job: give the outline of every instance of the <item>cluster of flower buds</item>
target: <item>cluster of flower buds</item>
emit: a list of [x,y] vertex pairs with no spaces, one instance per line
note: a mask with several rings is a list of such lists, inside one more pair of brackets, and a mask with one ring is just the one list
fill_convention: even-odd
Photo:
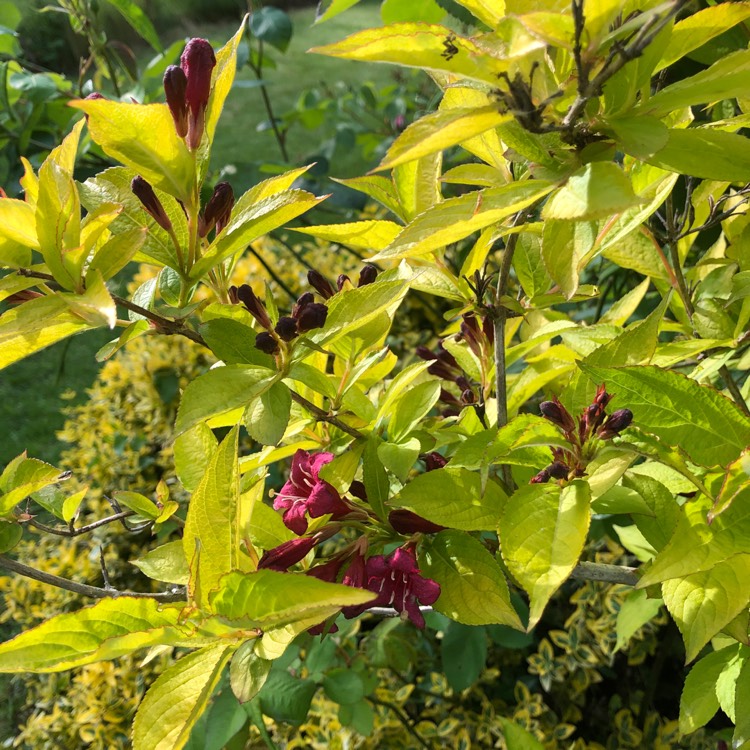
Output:
[[570,445],[570,449],[552,448],[553,462],[532,478],[530,483],[545,483],[553,479],[566,479],[584,475],[589,453],[586,445],[591,439],[608,440],[616,436],[632,423],[633,413],[627,408],[620,409],[607,416],[606,409],[613,396],[607,393],[604,384],[597,389],[595,397],[591,404],[585,408],[576,421],[557,397],[540,403],[540,410],[543,416],[558,427]]
[[214,229],[217,236],[223,230],[229,220],[234,202],[234,194],[231,185],[227,182],[218,182],[215,187],[212,195],[207,203],[203,212],[199,218],[198,234],[202,237],[206,237],[209,232]]
[[257,334],[255,342],[255,347],[266,353],[273,355],[279,353],[281,346],[281,342],[290,342],[300,334],[324,326],[328,311],[325,305],[314,301],[313,293],[305,293],[299,297],[289,316],[282,316],[274,326],[263,304],[258,298],[248,284],[239,287],[232,286],[229,290],[230,298],[234,303],[241,302],[265,330]]
[[184,139],[190,150],[195,150],[199,147],[205,127],[205,113],[210,95],[212,71],[216,64],[216,60],[213,48],[207,40],[198,38],[189,40],[181,57],[180,66],[170,65],[165,72],[163,80],[167,103],[173,118],[177,134]]
[[[345,273],[338,276],[335,288],[325,276],[315,269],[311,269],[308,273],[307,277],[310,284],[320,295],[323,299],[327,300],[334,296],[337,292],[342,290],[347,283],[351,283],[350,279]],[[378,273],[377,267],[374,264],[366,263],[360,272],[358,279],[357,287],[367,286],[376,280]]]

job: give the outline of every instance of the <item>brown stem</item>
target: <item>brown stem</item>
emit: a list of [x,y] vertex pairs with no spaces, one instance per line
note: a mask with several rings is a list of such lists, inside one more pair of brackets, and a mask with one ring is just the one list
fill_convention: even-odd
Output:
[[150,598],[164,603],[185,601],[186,595],[184,587],[167,592],[151,593],[124,591],[97,587],[79,583],[56,575],[43,572],[0,554],[0,566],[28,578],[90,598],[98,599],[123,597],[144,598]]
[[319,421],[328,423],[336,427],[342,431],[357,439],[365,439],[364,434],[341,421],[338,417],[331,415],[294,391],[290,391],[292,399],[308,411]]
[[130,516],[135,515],[133,511],[128,510],[120,512],[78,528],[66,527],[52,527],[40,522],[33,518],[25,522],[29,525],[41,531],[63,537],[76,537],[90,532],[107,524],[122,520]]
[[394,703],[376,698],[372,696],[367,696],[366,700],[372,704],[381,706],[392,711],[397,718],[405,728],[415,739],[420,745],[427,750],[432,750],[432,746],[419,734],[406,714]]

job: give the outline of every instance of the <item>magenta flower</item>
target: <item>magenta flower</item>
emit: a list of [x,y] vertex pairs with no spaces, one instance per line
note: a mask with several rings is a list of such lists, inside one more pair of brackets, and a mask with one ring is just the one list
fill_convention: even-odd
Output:
[[188,129],[186,137],[187,147],[194,151],[200,144],[204,129],[205,119],[205,113],[210,95],[212,71],[216,64],[216,59],[213,49],[207,39],[193,38],[187,44],[181,56],[181,67],[186,77],[185,100],[188,112]]
[[379,596],[366,607],[381,606],[392,607],[400,613],[406,612],[409,619],[420,629],[425,627],[425,621],[418,605],[432,605],[440,596],[440,587],[438,583],[419,574],[413,545],[400,548],[387,557],[379,555],[368,558],[366,565],[367,581],[366,588]]
[[334,458],[333,454],[325,452],[312,455],[303,450],[298,450],[293,457],[290,478],[274,498],[274,509],[284,511],[283,522],[291,530],[300,535],[306,532],[308,525],[306,514],[315,519],[327,514],[339,517],[347,514],[350,509],[333,486],[318,477],[320,469]]

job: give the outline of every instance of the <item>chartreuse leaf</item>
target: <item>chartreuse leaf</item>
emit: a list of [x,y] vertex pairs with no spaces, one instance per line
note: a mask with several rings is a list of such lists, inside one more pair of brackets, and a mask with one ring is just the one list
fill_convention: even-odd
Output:
[[284,224],[315,206],[323,200],[303,190],[293,189],[263,198],[250,205],[246,209],[233,214],[228,224],[214,240],[200,259],[194,264],[190,275],[193,280],[201,279],[207,272],[227,258],[233,255],[261,236]]
[[739,674],[737,678],[735,690],[735,730],[733,736],[733,747],[745,747],[747,742],[750,741],[750,661],[746,660],[743,664]]
[[177,135],[172,117],[166,104],[140,104],[112,101],[104,99],[73,100],[70,105],[84,111],[88,116],[88,127],[92,138],[108,155],[134,170],[155,187],[163,190],[178,199],[186,202],[190,200],[195,179],[195,160],[182,139]]
[[380,251],[390,244],[403,228],[394,222],[383,220],[366,220],[358,222],[298,228],[294,228],[295,231],[333,242],[343,242],[346,246],[375,251]]
[[568,300],[574,295],[578,288],[581,263],[593,246],[596,239],[597,225],[594,221],[577,221],[550,219],[544,222],[542,240],[542,260],[549,277],[558,285]]
[[281,440],[286,430],[289,421],[291,405],[291,396],[289,388],[281,382],[276,382],[248,407],[244,415],[243,420],[248,433],[252,438],[265,445],[277,445]]
[[469,625],[501,624],[523,630],[520,620],[510,601],[508,586],[500,566],[483,544],[464,532],[446,530],[439,533],[420,547],[420,569],[423,575],[440,583],[441,593],[433,608],[458,622]]
[[10,464],[9,467],[13,469],[9,475],[4,474],[0,483],[0,488],[4,494],[0,494],[0,515],[5,515],[10,513],[16,505],[32,494],[69,476],[68,474],[64,474],[57,468],[38,459],[25,458],[23,453],[21,459],[17,465]]
[[120,504],[140,515],[145,518],[154,520],[160,516],[160,510],[154,502],[149,498],[139,493],[131,491],[118,491],[113,494],[116,501]]
[[23,527],[18,523],[0,519],[0,554],[4,553],[12,549],[16,546],[23,536]]
[[496,28],[502,18],[504,17],[506,10],[504,2],[495,0],[456,0],[457,3],[471,12],[474,16],[492,29]]
[[577,563],[583,549],[590,521],[590,494],[587,482],[577,480],[562,489],[556,485],[534,484],[520,489],[508,498],[503,515],[499,523],[499,533],[503,558],[512,574],[530,595],[529,631],[538,622],[547,603],[553,594],[568,577]]
[[133,29],[157,52],[162,52],[163,50],[158,34],[148,17],[141,8],[132,0],[107,0],[107,2],[119,11],[122,16]]
[[617,638],[615,651],[619,651],[627,645],[633,635],[642,627],[657,615],[663,603],[662,599],[649,599],[645,590],[633,590],[624,598],[617,616],[616,630]]
[[177,437],[174,443],[174,459],[177,476],[185,489],[190,492],[196,488],[208,465],[211,456],[216,449],[218,443],[212,431],[205,423],[200,422]]
[[447,27],[434,24],[410,23],[396,23],[383,28],[369,29],[351,35],[339,42],[321,47],[315,47],[308,51],[340,58],[374,62],[384,62],[454,74],[496,85],[497,74],[506,70],[507,64],[488,55],[471,39],[457,35]]
[[442,109],[424,116],[408,126],[393,143],[377,168],[378,171],[392,168],[396,166],[451,147],[471,138],[479,135],[511,119],[511,115],[501,113],[496,105],[488,105],[481,108],[460,108]]
[[315,24],[330,19],[351,7],[357,4],[361,0],[328,0],[328,3],[324,0],[318,4],[318,8],[316,13]]
[[224,103],[233,83],[236,71],[237,51],[245,26],[244,20],[238,30],[230,40],[216,54],[216,64],[212,72],[211,91],[205,114],[205,128],[207,136],[209,142],[213,141],[215,131]]
[[483,488],[480,474],[461,468],[446,467],[421,474],[404,486],[395,501],[398,507],[404,507],[435,523],[455,529],[470,531],[491,530],[497,527],[503,510],[505,495],[497,484],[489,480]]
[[517,724],[505,718],[499,718],[507,750],[543,750],[544,746],[530,733]]
[[250,517],[244,530],[252,543],[266,551],[295,538],[295,534],[284,525],[281,515],[264,503],[256,500],[253,504],[250,513]]
[[634,193],[631,180],[619,166],[612,162],[593,162],[586,165],[570,177],[565,185],[549,198],[542,212],[543,219],[555,219],[584,221],[605,218],[635,206],[642,202]]
[[103,660],[113,659],[148,646],[173,643],[186,635],[177,625],[182,606],[164,606],[151,599],[122,596],[115,599],[105,599],[95,604],[72,613],[60,614],[7,642],[0,645],[0,672],[22,673],[27,672],[43,673],[61,671]]
[[34,207],[25,201],[9,198],[0,199],[0,237],[21,245],[26,248],[38,249],[39,245],[36,229]]
[[118,273],[141,250],[148,236],[147,230],[143,227],[138,227],[112,236],[97,250],[95,255],[88,267],[86,273],[87,282],[96,272],[100,273],[105,282],[110,279]]
[[179,750],[188,741],[191,729],[207,705],[225,666],[235,650],[234,646],[219,643],[193,652],[182,658],[162,673],[152,685],[142,700],[135,717],[133,727],[133,750]]
[[648,163],[670,171],[706,179],[744,182],[750,173],[750,146],[746,137],[733,133],[717,130],[700,128],[670,129],[667,144],[647,159]]
[[686,662],[694,659],[706,643],[750,604],[750,591],[746,583],[750,578],[750,554],[736,554],[711,568],[685,577],[668,580],[662,584],[662,592],[665,604],[682,633],[686,649]]
[[440,176],[442,169],[442,152],[437,152],[416,160],[398,166],[392,171],[391,176],[400,207],[400,214],[404,220],[410,221],[417,215],[431,208],[442,200],[442,195],[440,189]]
[[666,50],[663,52],[654,72],[655,73],[687,55],[734,26],[750,17],[750,6],[743,3],[723,3],[714,6],[701,9],[676,23],[672,30]]
[[224,439],[210,459],[206,471],[191,498],[183,534],[183,549],[191,569],[190,592],[200,606],[205,606],[208,600],[208,592],[215,588],[224,574],[237,567],[241,532],[240,524],[239,479],[237,460],[238,427],[234,427]]
[[382,205],[394,214],[397,218],[405,219],[392,181],[385,177],[377,175],[368,175],[368,176],[345,179],[333,179],[337,182],[367,195]]
[[175,427],[175,431],[178,436],[197,424],[213,416],[228,412],[239,407],[244,407],[270,386],[276,374],[272,370],[263,367],[239,365],[227,365],[214,368],[189,383],[182,395]]
[[733,645],[711,653],[701,659],[693,666],[685,680],[680,702],[679,727],[682,734],[688,734],[703,726],[710,721],[719,709],[719,702],[716,689],[718,680],[721,674],[731,662],[737,656],[739,645]]
[[253,573],[231,572],[222,578],[219,589],[210,595],[210,604],[213,611],[223,619],[239,623],[246,627],[261,627],[264,631],[282,627],[300,621],[322,621],[334,614],[342,607],[363,604],[375,598],[374,594],[366,590],[326,582],[307,576],[263,569]]
[[8,310],[0,316],[0,368],[5,367],[30,355],[60,340],[90,327],[86,321],[72,312],[66,300],[62,296],[54,294],[29,300],[23,304]]
[[189,578],[188,564],[181,539],[173,542],[169,542],[149,551],[142,557],[131,562],[151,579],[181,585],[187,585]]
[[233,694],[240,703],[245,703],[255,697],[263,686],[273,665],[273,661],[261,658],[255,654],[255,641],[247,641],[241,645],[232,658],[230,665],[230,683]]
[[417,257],[446,246],[500,221],[537,201],[552,190],[552,186],[540,181],[535,180],[524,182],[516,182],[497,188],[492,188],[448,199],[426,210],[404,228],[389,246],[375,256],[372,260],[378,260]]
[[635,423],[656,435],[670,445],[679,445],[695,463],[709,466],[725,466],[737,458],[742,450],[750,443],[750,422],[733,402],[708,386],[704,386],[676,372],[663,370],[652,366],[612,368],[593,366],[581,362],[580,367],[597,383],[606,382],[609,392],[617,395],[618,405],[632,410]]

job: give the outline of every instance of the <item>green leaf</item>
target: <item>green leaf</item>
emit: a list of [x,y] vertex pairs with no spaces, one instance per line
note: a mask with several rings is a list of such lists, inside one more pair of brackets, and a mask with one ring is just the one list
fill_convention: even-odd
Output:
[[376,170],[379,171],[393,168],[399,165],[449,148],[498,126],[511,119],[511,115],[501,113],[496,105],[488,105],[482,108],[450,108],[431,113],[420,118],[406,128],[395,140]]
[[487,189],[445,200],[423,212],[406,227],[402,231],[388,247],[372,258],[378,260],[418,257],[462,239],[477,231],[506,219],[518,211],[533,204],[551,191],[552,186],[537,180],[523,182],[515,182],[503,187]]
[[416,67],[431,71],[451,73],[497,86],[497,74],[506,70],[507,64],[488,55],[471,39],[457,35],[448,28],[436,24],[398,23],[383,28],[369,29],[355,33],[337,43],[313,48],[308,51],[340,58],[364,61],[393,63],[409,67]]
[[643,203],[634,192],[631,180],[621,168],[612,162],[593,162],[586,165],[568,179],[567,183],[549,198],[542,211],[542,218],[546,220],[553,219],[585,221],[606,218]]
[[296,537],[284,524],[282,518],[277,512],[263,502],[256,501],[252,507],[248,524],[245,530],[253,544],[265,550],[271,549]]
[[632,410],[635,422],[656,435],[670,445],[679,445],[696,463],[708,466],[725,466],[738,457],[740,453],[750,442],[750,422],[734,403],[710,387],[701,385],[676,372],[663,370],[655,367],[637,367],[605,368],[580,363],[581,368],[597,383],[606,382],[609,392],[617,395],[618,405]]
[[327,0],[322,0],[318,5],[316,15],[315,24],[330,19],[351,7],[357,4],[361,0]]
[[132,564],[139,568],[145,575],[154,580],[181,585],[187,585],[189,578],[188,562],[185,556],[183,545],[181,539],[173,542],[169,542],[149,551],[141,558],[132,560]]
[[105,99],[74,100],[70,105],[86,112],[89,131],[93,139],[108,155],[134,170],[155,187],[163,190],[183,202],[190,202],[195,176],[195,160],[182,139],[177,135],[172,117],[166,104],[138,104],[112,101]]
[[15,547],[21,539],[23,535],[23,529],[20,524],[0,519],[0,554],[7,552]]
[[442,195],[440,191],[440,175],[442,168],[442,153],[438,152],[398,166],[392,172],[391,177],[400,207],[400,215],[406,221],[410,221],[418,215],[442,201]]
[[34,207],[25,201],[10,198],[6,198],[0,201],[0,236],[24,247],[38,249],[39,245],[36,228]]
[[468,625],[504,624],[519,630],[523,627],[511,602],[507,583],[501,568],[483,544],[466,533],[454,531],[442,531],[420,547],[420,569],[423,575],[440,583],[441,593],[433,608],[456,621]]
[[1,485],[4,494],[0,495],[0,515],[8,515],[17,504],[22,502],[29,496],[50,485],[67,478],[69,474],[63,473],[57,468],[40,460],[23,457],[17,465],[8,465],[14,467],[10,475],[3,474]]
[[116,501],[122,505],[147,519],[155,520],[160,514],[160,510],[152,500],[145,496],[139,493],[130,491],[119,491],[112,494]]
[[140,649],[159,644],[170,644],[186,636],[178,627],[181,606],[165,606],[152,599],[121,596],[116,599],[106,599],[75,612],[57,615],[11,640],[0,645],[0,672],[20,673],[27,672],[43,673],[61,671],[103,660],[113,659]]
[[368,501],[378,518],[382,521],[386,521],[387,515],[385,503],[389,500],[390,486],[387,473],[378,455],[378,449],[381,442],[374,434],[368,440],[363,453],[363,479]]
[[737,656],[738,646],[729,646],[718,651],[714,651],[700,660],[693,666],[685,680],[680,702],[679,727],[682,734],[688,734],[700,728],[710,721],[719,709],[719,702],[716,692],[716,684],[721,674],[733,658]]
[[646,590],[633,590],[624,599],[617,614],[616,632],[617,636],[615,652],[625,648],[632,637],[637,631],[656,616],[659,612],[664,602],[660,599],[649,599]]
[[191,497],[183,534],[183,550],[191,569],[190,592],[200,606],[204,606],[208,600],[209,591],[214,589],[224,574],[237,567],[241,539],[239,489],[239,475],[237,461],[238,430],[236,426],[224,439],[212,456],[203,477]]
[[444,672],[449,684],[454,691],[459,692],[471,687],[478,679],[485,667],[487,655],[487,636],[484,628],[465,625],[457,622],[450,622],[446,628],[441,643],[441,659]]
[[386,177],[375,175],[368,175],[368,176],[345,179],[334,179],[334,181],[365,194],[381,204],[390,211],[397,217],[401,219],[405,219],[392,181]]
[[390,244],[403,228],[394,222],[383,220],[366,220],[350,223],[337,224],[306,227],[295,227],[294,231],[323,239],[332,242],[344,243],[348,247],[359,248],[372,251],[380,251]]
[[647,160],[649,164],[674,172],[707,179],[737,182],[745,182],[750,175],[750,144],[745,136],[723,131],[698,128],[669,130],[669,139],[666,145]]
[[295,725],[301,724],[307,717],[316,687],[315,683],[309,679],[301,679],[293,676],[284,670],[272,670],[259,696],[260,703],[263,713],[271,718],[276,722],[283,722]]
[[439,398],[441,386],[439,381],[433,380],[419,384],[412,388],[398,401],[388,425],[389,436],[393,441],[397,442],[406,437],[430,412]]
[[275,375],[274,371],[263,367],[239,365],[227,365],[222,367],[215,367],[189,383],[182,395],[175,427],[175,435],[180,435],[195,425],[216,415],[228,412],[239,407],[244,407],[270,386]]
[[283,53],[287,49],[293,33],[293,26],[289,14],[278,8],[268,6],[259,8],[251,13],[249,25],[251,33],[258,39],[274,47]]
[[401,0],[384,0],[381,7],[381,17],[384,24],[407,21],[414,21],[431,23],[440,21],[445,15],[445,11],[433,0],[413,0],[407,4],[402,3]]
[[499,719],[506,744],[508,750],[543,750],[544,746],[530,733],[518,725],[504,718],[500,717]]
[[276,382],[247,408],[243,420],[249,435],[255,440],[265,445],[277,445],[283,437],[289,421],[292,400],[289,388],[281,382]]
[[194,491],[206,471],[211,456],[217,448],[218,443],[212,431],[205,423],[200,422],[176,437],[173,449],[176,474],[185,489],[190,492]]
[[228,317],[217,317],[203,322],[198,330],[214,354],[226,364],[250,364],[267,367],[271,365],[273,360],[254,346],[256,331],[246,324]]
[[690,662],[695,658],[706,643],[746,608],[750,602],[750,591],[747,586],[747,581],[750,576],[750,554],[737,554],[707,570],[690,575],[665,581],[662,585],[664,602],[683,635],[686,649],[686,661]]
[[581,263],[593,246],[596,239],[597,224],[589,221],[565,221],[549,218],[544,224],[542,243],[542,260],[550,278],[557,284],[568,300],[574,295],[578,288]]
[[531,596],[528,631],[538,622],[547,603],[553,594],[568,577],[577,563],[583,549],[590,521],[590,500],[588,483],[577,480],[564,488],[554,485],[535,484],[524,487],[509,497],[499,527],[502,555],[512,575]]
[[255,641],[248,641],[243,643],[234,655],[230,664],[230,683],[232,691],[239,702],[244,703],[251,701],[264,685],[274,662],[258,657],[255,653]]
[[133,29],[157,52],[162,52],[163,48],[158,35],[154,27],[142,9],[132,0],[107,0],[107,3],[117,9],[122,16]]
[[320,203],[325,198],[318,198],[303,190],[294,189],[265,197],[239,211],[236,206],[227,225],[191,269],[190,278],[195,281],[199,280],[211,269],[244,248],[253,241],[288,222]]
[[746,743],[750,740],[750,661],[745,661],[738,676],[735,689],[735,718],[736,724],[733,736],[733,747],[745,747]]
[[406,481],[407,476],[417,460],[421,449],[421,442],[415,437],[409,439],[405,439],[399,442],[383,442],[378,445],[378,455],[384,466],[402,482]]
[[331,700],[340,705],[347,705],[359,702],[365,695],[365,686],[361,677],[358,673],[351,669],[343,668],[336,668],[328,672],[323,679],[323,687],[327,697]]
[[205,125],[208,143],[213,141],[216,128],[225,101],[233,84],[235,78],[238,48],[244,31],[245,25],[244,20],[235,35],[216,54],[216,65],[212,72],[211,91],[205,115]]
[[190,731],[207,705],[225,666],[235,647],[220,643],[190,653],[164,671],[152,685],[142,700],[135,717],[133,727],[133,750],[180,750],[189,739]]
[[496,483],[489,481],[483,488],[481,478],[477,473],[461,468],[446,467],[419,475],[403,487],[396,500],[398,507],[404,507],[433,522],[451,528],[468,531],[491,530],[495,529],[499,522],[505,500],[505,495]]
[[750,17],[750,6],[743,3],[723,3],[714,6],[701,9],[676,23],[672,31],[667,48],[663,53],[654,73],[670,65],[708,42],[734,26]]
[[750,50],[740,50],[722,58],[708,68],[692,76],[680,78],[677,82],[665,87],[645,101],[636,111],[640,114],[650,114],[656,117],[663,117],[674,111],[685,107],[745,96],[750,82]]
[[478,19],[492,29],[496,28],[505,14],[505,8],[504,3],[499,3],[494,0],[454,0],[460,5],[468,10]]
[[375,595],[365,590],[322,581],[308,576],[262,569],[254,573],[245,574],[235,571],[227,574],[221,581],[219,590],[211,594],[210,601],[213,610],[223,618],[268,630],[300,621],[316,620],[321,622],[337,612],[341,607],[363,604],[372,600]]

